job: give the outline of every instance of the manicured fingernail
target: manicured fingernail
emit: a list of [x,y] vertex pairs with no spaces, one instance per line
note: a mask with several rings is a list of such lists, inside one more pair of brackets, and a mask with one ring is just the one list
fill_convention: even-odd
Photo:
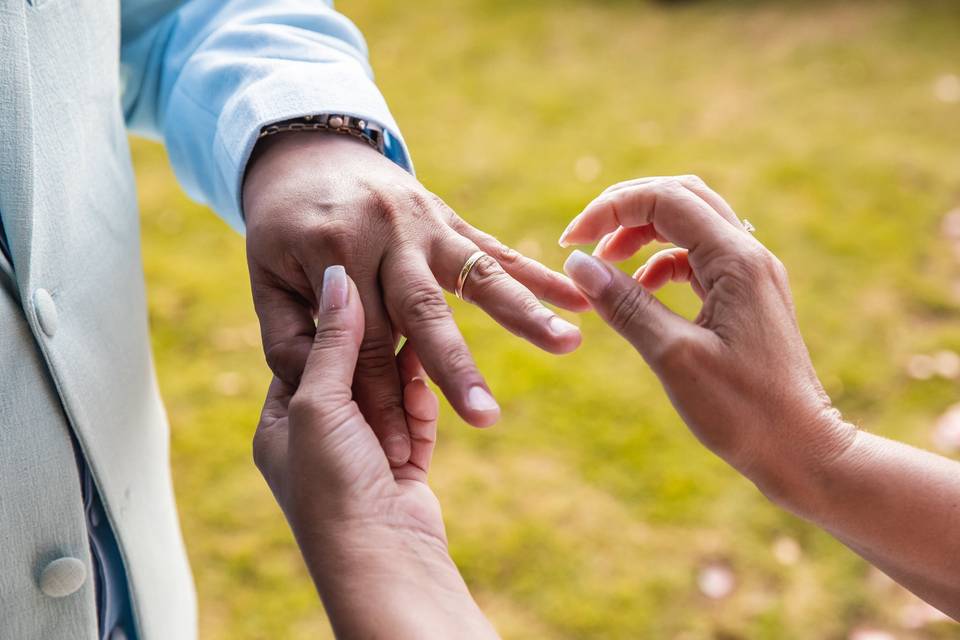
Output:
[[321,311],[329,311],[345,307],[347,303],[349,288],[346,272],[343,266],[338,265],[328,266],[324,273],[321,297]]
[[409,460],[410,452],[410,443],[407,437],[399,434],[395,434],[385,439],[382,444],[385,454],[392,466],[401,466]]
[[581,251],[577,250],[570,255],[564,265],[564,270],[579,287],[591,297],[598,297],[610,282],[612,278],[612,274],[607,266],[600,260]]
[[576,333],[580,333],[578,327],[558,316],[552,316],[548,323],[549,330],[555,335],[562,336]]
[[498,411],[499,407],[496,401],[493,397],[487,390],[480,386],[474,386],[469,389],[467,396],[467,405],[472,410],[485,413],[488,412]]

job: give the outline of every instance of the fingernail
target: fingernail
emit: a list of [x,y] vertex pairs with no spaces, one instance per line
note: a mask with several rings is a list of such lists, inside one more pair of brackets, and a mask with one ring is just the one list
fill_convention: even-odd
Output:
[[487,390],[480,386],[474,386],[469,389],[467,397],[467,405],[472,410],[480,412],[490,412],[499,410],[499,406],[494,398]]
[[552,334],[559,336],[568,335],[574,333],[579,333],[578,327],[558,316],[554,316],[549,319],[548,326]]
[[581,251],[577,250],[570,255],[564,265],[564,270],[579,287],[591,297],[598,297],[610,282],[612,278],[612,274],[607,266],[600,260]]
[[392,466],[400,466],[404,464],[409,460],[410,452],[410,445],[409,440],[405,435],[396,434],[385,439],[382,444],[385,454]]
[[603,253],[610,241],[612,237],[611,235],[605,235],[601,240],[595,248],[591,255],[595,256],[599,256]]
[[570,246],[566,239],[570,233],[572,229],[577,223],[579,219],[581,214],[578,214],[568,225],[562,233],[558,241],[558,242],[561,247],[565,247]]
[[321,297],[321,310],[328,311],[343,308],[347,305],[349,287],[346,272],[343,266],[338,265],[328,266],[324,273]]

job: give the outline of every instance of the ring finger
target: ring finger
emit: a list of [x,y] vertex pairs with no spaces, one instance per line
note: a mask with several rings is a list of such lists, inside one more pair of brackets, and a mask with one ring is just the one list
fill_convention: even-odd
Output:
[[[577,348],[581,340],[579,329],[543,305],[531,291],[508,274],[496,260],[484,253],[472,266],[466,274],[462,286],[463,299],[480,307],[504,328],[549,352],[558,354],[567,353]],[[480,251],[473,242],[456,233],[450,232],[437,241],[431,253],[430,266],[441,286],[449,291],[456,291],[458,278],[470,258]]]

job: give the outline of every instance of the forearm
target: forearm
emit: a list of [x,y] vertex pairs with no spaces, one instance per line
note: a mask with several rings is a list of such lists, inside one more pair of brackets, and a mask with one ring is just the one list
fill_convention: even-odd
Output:
[[806,482],[793,482],[771,496],[784,507],[822,527],[859,554],[918,595],[954,617],[960,617],[960,515],[960,463],[868,433],[857,431],[841,451],[827,462],[810,461],[791,466],[797,478],[805,476]]
[[332,625],[338,638],[389,638],[417,640],[460,638],[467,640],[485,640],[499,638],[475,602],[448,552],[435,541],[375,541],[377,536],[365,536],[367,543],[358,546],[356,535],[348,548],[332,549],[337,545],[305,543],[300,545]]

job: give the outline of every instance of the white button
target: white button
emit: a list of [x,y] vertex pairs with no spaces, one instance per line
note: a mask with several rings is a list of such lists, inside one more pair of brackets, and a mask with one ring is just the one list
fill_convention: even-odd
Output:
[[71,595],[81,588],[85,581],[87,572],[84,564],[81,560],[71,557],[63,557],[53,561],[46,566],[41,574],[39,583],[42,592],[48,596],[55,598],[61,598]]
[[42,331],[49,337],[53,337],[56,332],[58,324],[58,311],[51,295],[46,289],[40,288],[35,290],[33,298],[36,315]]
[[109,637],[109,640],[127,640],[127,635],[121,627],[114,628]]

